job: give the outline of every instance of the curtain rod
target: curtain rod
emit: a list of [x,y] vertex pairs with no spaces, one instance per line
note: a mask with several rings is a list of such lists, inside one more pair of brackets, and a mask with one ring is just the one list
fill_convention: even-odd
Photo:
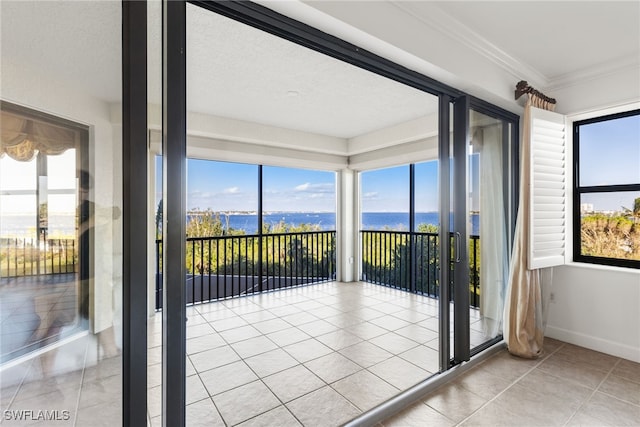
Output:
[[545,95],[540,92],[529,85],[527,81],[522,80],[517,83],[515,91],[515,100],[518,100],[522,95],[526,93],[530,93],[552,104],[556,104],[556,100]]

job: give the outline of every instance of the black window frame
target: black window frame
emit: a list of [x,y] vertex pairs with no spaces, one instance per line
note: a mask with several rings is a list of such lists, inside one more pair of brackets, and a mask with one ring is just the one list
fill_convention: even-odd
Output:
[[640,260],[636,260],[595,256],[582,254],[581,223],[581,195],[586,194],[615,192],[636,191],[640,191],[640,182],[631,184],[583,186],[580,185],[580,127],[586,125],[604,122],[632,116],[640,116],[640,109],[635,109],[618,113],[605,115],[577,121],[573,122],[573,240],[573,261],[578,262],[628,268],[640,269]]

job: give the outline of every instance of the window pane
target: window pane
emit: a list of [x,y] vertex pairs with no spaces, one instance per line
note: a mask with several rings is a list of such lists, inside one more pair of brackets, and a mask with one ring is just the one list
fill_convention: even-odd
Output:
[[[208,237],[234,233],[253,234],[257,232],[257,206],[258,166],[254,165],[206,160],[189,159],[187,175],[187,208],[189,215],[187,226],[187,236],[192,237]],[[195,221],[196,216],[207,221]],[[204,229],[196,225],[209,224]]]
[[48,238],[74,238],[76,231],[76,210],[77,204],[76,193],[71,194],[57,194],[48,196]]
[[399,167],[380,169],[361,173],[361,210],[362,214],[361,223],[362,229],[374,230],[381,229],[387,229],[401,231],[409,231],[409,166],[400,166]]
[[76,172],[75,168],[76,162],[76,149],[70,149],[59,155],[53,155],[47,156],[47,162],[48,184],[49,189],[75,189],[76,185]]
[[422,232],[437,232],[439,224],[438,201],[439,190],[438,183],[438,160],[415,164],[415,231]]
[[37,221],[36,217],[37,203],[35,195],[0,195],[0,214],[2,218],[0,222],[0,236],[12,238],[19,237],[25,237],[32,238],[36,236],[36,229]]
[[266,166],[263,169],[263,221],[265,229],[273,233],[291,231],[289,230],[302,231],[335,230],[335,209],[336,205],[335,176],[334,172]]
[[640,115],[620,118],[582,125],[578,125],[579,137],[580,186],[591,186],[629,184],[640,183]]
[[581,223],[581,255],[634,260],[640,260],[640,192],[630,192],[596,193],[583,194],[580,201]]
[[36,160],[34,159],[28,162],[23,162],[15,160],[8,156],[0,157],[0,184],[3,192],[10,190],[36,190],[36,176]]

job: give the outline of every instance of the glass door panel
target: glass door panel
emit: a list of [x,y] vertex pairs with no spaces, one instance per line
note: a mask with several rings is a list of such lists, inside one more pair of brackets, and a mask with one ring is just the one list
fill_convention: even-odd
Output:
[[470,118],[468,153],[469,175],[468,198],[468,228],[469,232],[465,247],[468,251],[469,273],[469,312],[470,346],[473,349],[501,336],[505,289],[508,278],[508,259],[509,255],[508,232],[508,175],[509,171],[508,150],[509,123],[471,109]]
[[122,156],[121,123],[110,114],[110,106],[121,103],[121,45],[122,5],[118,2],[69,2],[63,3],[1,2],[2,71],[0,78],[4,96],[0,106],[2,129],[0,141],[0,391],[3,405],[3,421],[13,425],[16,420],[45,425],[93,425],[98,418],[117,424],[122,420]]

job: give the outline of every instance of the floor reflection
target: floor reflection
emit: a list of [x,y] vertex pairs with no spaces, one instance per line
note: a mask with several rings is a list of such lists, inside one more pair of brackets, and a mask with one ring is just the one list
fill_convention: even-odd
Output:
[[0,279],[0,363],[4,363],[19,356],[76,332],[79,325],[78,316],[78,296],[76,274],[57,274]]

